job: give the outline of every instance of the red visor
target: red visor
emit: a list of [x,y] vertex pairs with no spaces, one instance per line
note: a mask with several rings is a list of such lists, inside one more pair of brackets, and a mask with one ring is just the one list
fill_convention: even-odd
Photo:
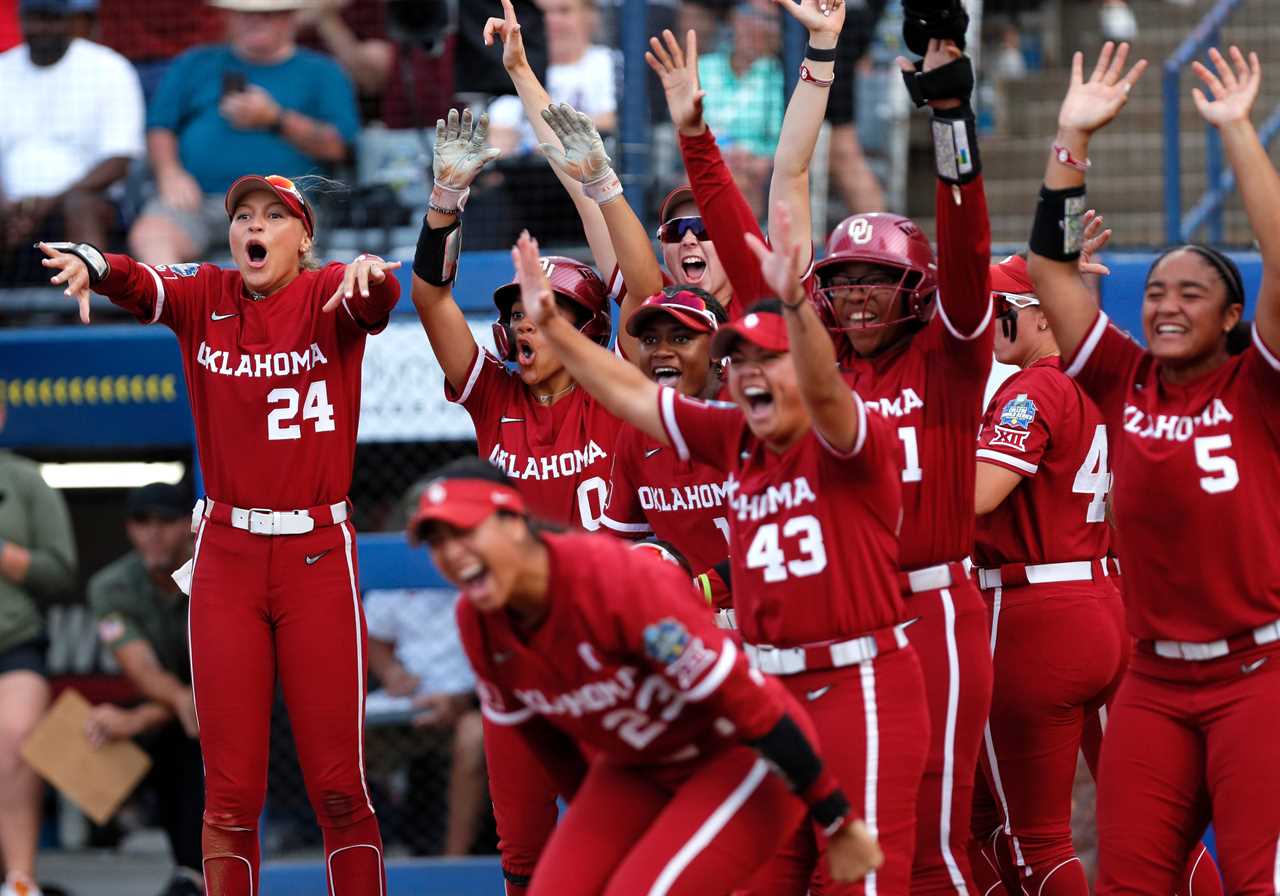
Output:
[[289,179],[275,174],[266,176],[254,175],[247,175],[236,180],[227,191],[225,201],[226,210],[229,218],[233,216],[236,208],[246,195],[256,191],[271,191],[283,203],[293,216],[303,221],[308,237],[314,237],[314,215],[310,205],[296,185]]
[[990,266],[990,290],[994,293],[1035,296],[1035,289],[1030,277],[1026,260],[1014,254]]
[[789,350],[789,341],[786,324],[782,316],[772,312],[752,312],[736,321],[722,325],[718,330],[712,344],[712,357],[717,358],[725,357],[731,353],[739,339],[747,341],[766,351],[782,353]]
[[670,191],[660,204],[658,220],[660,225],[673,217],[672,211],[683,203],[696,203],[693,191],[689,185],[681,185]]
[[645,324],[660,314],[667,314],[689,329],[701,333],[711,333],[716,331],[719,325],[715,316],[710,310],[703,299],[694,293],[686,290],[682,290],[669,296],[664,292],[656,293],[646,299],[627,321],[626,330],[632,337],[639,337]]
[[421,527],[427,522],[440,521],[456,528],[466,530],[474,528],[497,511],[503,510],[522,515],[526,509],[519,493],[510,487],[482,479],[455,478],[438,480],[429,484],[419,500],[419,505],[408,526],[411,540],[417,541]]

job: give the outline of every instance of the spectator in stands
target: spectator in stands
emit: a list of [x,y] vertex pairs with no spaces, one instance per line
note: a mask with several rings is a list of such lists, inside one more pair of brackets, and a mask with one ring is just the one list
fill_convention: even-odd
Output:
[[[475,680],[460,646],[454,615],[454,595],[438,590],[382,590],[365,593],[364,604],[369,636],[369,668],[389,696],[413,698],[413,726],[425,729],[429,759],[444,754],[451,756],[447,792],[448,814],[443,853],[450,856],[467,855],[486,807],[486,783],[481,720],[475,696]],[[430,762],[430,771],[434,773],[439,762]]]
[[851,0],[846,11],[846,22],[839,39],[834,75],[835,80],[827,107],[826,119],[831,125],[828,168],[831,181],[851,213],[881,212],[885,210],[883,191],[863,152],[857,133],[857,79],[859,63],[873,41],[876,27],[889,0]]
[[731,21],[733,37],[730,49],[700,55],[698,68],[701,86],[705,93],[704,118],[713,131],[734,178],[758,218],[762,217],[764,205],[764,185],[768,177],[783,118],[785,81],[779,54],[781,43],[781,28],[777,10],[772,0],[741,0],[734,9]]
[[143,154],[143,100],[137,76],[126,60],[108,48],[73,36],[75,14],[96,7],[96,0],[20,0],[19,13],[24,43],[0,55],[0,83],[4,87],[5,113],[0,119],[0,228],[0,267],[42,282],[45,276],[31,245],[36,239],[56,233],[62,238],[106,247],[111,233],[120,231],[119,216],[109,192],[126,177],[130,160]]
[[[689,29],[696,31],[699,46],[709,50],[717,48],[720,32],[730,15],[734,5],[734,0],[682,0],[679,5],[675,32],[683,39]],[[655,35],[661,31],[649,31]]]
[[[60,494],[45,483],[35,463],[0,449],[0,849],[6,873],[0,896],[41,896],[34,874],[43,787],[37,775],[20,757],[20,747],[43,714],[49,700],[45,655],[46,641],[39,607],[52,597],[70,590],[75,585],[77,573],[75,544],[67,508]],[[0,431],[5,421],[4,392],[0,389]]]
[[146,205],[128,237],[132,252],[140,261],[153,264],[192,261],[226,236],[225,190],[240,176],[255,171],[283,172],[292,177],[319,171],[345,160],[360,126],[351,82],[335,61],[296,46],[297,12],[308,0],[211,0],[213,5],[226,10],[227,43],[193,48],[174,60],[157,91],[148,113],[147,147],[160,195]]
[[[597,129],[603,133],[615,131],[617,122],[617,105],[615,83],[616,64],[613,50],[591,42],[598,20],[595,0],[537,0],[544,15],[549,57],[545,84],[552,103],[567,103],[590,117]],[[490,126],[489,140],[507,158],[532,152],[537,143],[518,96],[506,95],[495,100],[488,109]]]
[[177,870],[160,896],[200,896],[204,893],[201,856],[201,832],[203,805],[203,773],[190,672],[187,626],[188,598],[170,575],[192,557],[193,545],[190,524],[191,501],[175,486],[156,482],[134,490],[127,499],[125,528],[132,550],[95,574],[88,583],[88,603],[98,622],[98,635],[144,700],[130,709],[103,703],[92,708],[86,730],[92,747],[123,738],[136,738],[153,762],[144,786],[153,786]]
[[134,65],[140,79],[145,98],[150,101],[171,61],[181,53],[197,45],[216,42],[224,32],[224,24],[218,10],[198,0],[146,0],[145,11],[139,0],[100,0],[98,27],[100,42],[120,53]]

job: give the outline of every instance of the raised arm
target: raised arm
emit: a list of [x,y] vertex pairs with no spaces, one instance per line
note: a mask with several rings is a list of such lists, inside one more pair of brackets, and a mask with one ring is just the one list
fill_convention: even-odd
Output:
[[511,252],[521,289],[521,299],[526,314],[548,340],[559,359],[574,380],[613,413],[666,445],[670,443],[659,414],[659,387],[643,375],[640,370],[587,338],[559,313],[548,281],[538,262],[538,243],[525,231]]
[[843,454],[855,453],[861,440],[862,422],[857,400],[839,373],[834,347],[828,332],[805,293],[802,283],[807,241],[798,237],[785,205],[780,201],[770,214],[775,226],[772,236],[773,251],[755,235],[748,235],[747,239],[760,264],[767,281],[782,301],[790,346],[790,354],[803,400],[812,418],[815,430],[830,447]]
[[1254,318],[1259,337],[1273,351],[1280,346],[1280,179],[1249,118],[1261,84],[1261,69],[1258,55],[1251,51],[1247,63],[1239,48],[1231,46],[1229,63],[1216,48],[1209,51],[1216,73],[1195,61],[1191,67],[1212,95],[1212,101],[1198,88],[1192,91],[1197,109],[1206,121],[1218,128],[1228,161],[1235,175],[1251,228],[1262,255],[1263,273]]
[[[545,145],[560,148],[558,138],[542,117],[542,112],[551,105],[551,98],[528,62],[516,13],[510,0],[501,0],[503,17],[490,17],[484,26],[483,42],[490,47],[496,37],[503,45],[503,63],[519,96],[526,116],[540,144],[540,150],[546,155]],[[616,251],[598,198],[566,170],[552,163],[553,171],[569,195],[577,211],[597,268],[607,277],[616,264]],[[617,196],[621,196],[621,186],[618,182]],[[607,155],[603,157],[606,168],[609,162]]]
[[[789,210],[795,232],[799,234],[811,234],[811,217],[809,171],[834,79],[835,51],[845,18],[845,4],[824,0],[774,0],[808,30],[808,48],[802,71],[787,107],[775,155],[769,196],[770,208],[769,232],[775,231],[773,211],[781,202]],[[845,84],[838,89],[851,89],[851,85]]]
[[703,119],[703,96],[698,77],[698,53],[696,33],[692,30],[687,33],[686,48],[681,48],[672,31],[665,30],[661,40],[652,36],[646,60],[662,82],[672,120],[677,129],[680,149],[700,215],[732,286],[736,300],[746,307],[771,294],[756,259],[744,239],[747,233],[763,238],[759,223],[721,156],[713,134]]
[[1085,178],[1091,135],[1115,118],[1127,101],[1130,90],[1146,67],[1146,60],[1139,60],[1126,74],[1124,69],[1130,45],[1106,42],[1088,82],[1083,78],[1083,53],[1073,54],[1070,85],[1059,112],[1058,131],[1049,156],[1030,241],[1029,270],[1042,307],[1065,359],[1073,358],[1094,322],[1098,308],[1097,300],[1082,279],[1077,262],[1082,248],[1083,218],[1087,205]]
[[487,117],[483,115],[474,127],[469,109],[459,116],[456,110],[450,110],[448,121],[438,120],[433,161],[434,185],[414,259],[411,295],[416,311],[449,384],[459,393],[463,390],[479,349],[464,315],[454,299],[451,287],[456,275],[461,239],[458,217],[471,185],[485,165],[499,154],[497,149],[486,146]]

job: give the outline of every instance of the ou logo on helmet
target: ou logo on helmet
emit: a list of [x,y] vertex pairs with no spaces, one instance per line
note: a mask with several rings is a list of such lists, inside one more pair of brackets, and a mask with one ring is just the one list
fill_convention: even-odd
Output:
[[864,245],[870,241],[873,235],[873,228],[870,222],[865,218],[856,218],[851,223],[849,229],[849,236],[855,244]]

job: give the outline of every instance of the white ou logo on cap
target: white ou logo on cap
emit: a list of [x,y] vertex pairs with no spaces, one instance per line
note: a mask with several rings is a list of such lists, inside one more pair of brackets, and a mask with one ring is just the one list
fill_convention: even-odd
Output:
[[743,319],[743,325],[748,328],[752,328],[757,327],[760,321],[758,315],[752,312]]
[[495,491],[491,495],[491,502],[497,505],[504,505],[509,503],[511,496],[505,492]]
[[872,237],[873,229],[870,223],[864,218],[857,218],[850,224],[849,233],[852,240],[859,245],[868,243]]
[[442,483],[434,483],[428,489],[427,496],[429,501],[433,504],[439,504],[444,502],[447,497],[447,491],[445,487]]

